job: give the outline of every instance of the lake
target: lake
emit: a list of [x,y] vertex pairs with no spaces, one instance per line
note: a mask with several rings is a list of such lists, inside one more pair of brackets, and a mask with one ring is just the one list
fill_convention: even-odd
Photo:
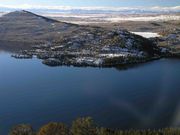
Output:
[[89,116],[93,117],[96,122],[101,126],[113,128],[127,129],[132,128],[138,129],[151,128],[157,128],[173,126],[180,126],[180,60],[176,59],[163,59],[150,62],[129,68],[126,70],[122,70],[115,68],[93,68],[89,67],[85,68],[71,67],[49,67],[42,64],[40,60],[35,59],[25,60],[18,60],[10,57],[9,53],[0,52],[0,134],[5,134],[13,126],[22,123],[30,123],[36,130],[40,126],[51,121],[62,122],[69,124],[78,117]]

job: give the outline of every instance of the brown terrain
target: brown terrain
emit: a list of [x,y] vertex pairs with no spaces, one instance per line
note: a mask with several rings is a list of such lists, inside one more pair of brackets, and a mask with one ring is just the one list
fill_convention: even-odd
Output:
[[[41,59],[43,59],[43,63],[49,65],[75,65],[82,66],[80,65],[95,66],[113,66],[121,64],[127,64],[143,62],[159,58],[163,56],[168,56],[172,54],[179,55],[179,43],[180,39],[179,34],[179,21],[155,22],[133,22],[133,21],[117,23],[100,23],[81,25],[64,22],[60,20],[56,20],[52,18],[46,17],[39,15],[26,11],[16,11],[3,15],[0,19],[0,48],[5,49],[11,51],[20,51],[19,55],[12,55],[16,58],[32,58],[32,56],[36,56]],[[152,32],[156,32],[162,35],[160,38],[154,38],[148,39],[138,35],[136,35],[128,31]]]

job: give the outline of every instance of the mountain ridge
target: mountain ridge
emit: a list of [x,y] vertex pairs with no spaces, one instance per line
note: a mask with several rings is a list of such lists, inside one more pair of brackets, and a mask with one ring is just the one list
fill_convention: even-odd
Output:
[[75,27],[75,25],[63,22],[58,21],[53,19],[42,16],[29,12],[30,11],[20,10],[22,11],[17,11],[11,12],[0,17],[0,37],[2,37],[1,40],[6,41],[28,42],[42,42],[42,41],[46,42],[52,38],[52,39],[56,37],[57,32],[65,30],[67,30],[72,27]]

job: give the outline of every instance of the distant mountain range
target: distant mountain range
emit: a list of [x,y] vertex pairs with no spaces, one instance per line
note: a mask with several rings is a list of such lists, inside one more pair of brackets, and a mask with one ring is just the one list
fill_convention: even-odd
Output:
[[137,14],[160,13],[180,13],[180,6],[170,7],[76,7],[58,6],[33,6],[29,5],[11,6],[6,6],[0,5],[0,12],[11,12],[17,10],[27,9],[29,11],[39,13],[37,12],[50,13],[81,13],[85,14],[86,13],[90,14],[90,13],[94,14],[103,13],[113,13],[130,14]]

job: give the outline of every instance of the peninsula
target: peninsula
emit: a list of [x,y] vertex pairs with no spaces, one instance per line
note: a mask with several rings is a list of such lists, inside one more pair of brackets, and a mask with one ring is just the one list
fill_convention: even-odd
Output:
[[54,19],[49,18],[26,11],[22,10],[23,11],[17,11],[6,14],[0,17],[0,42],[3,43],[0,47],[9,48],[16,50],[12,57],[19,58],[31,58],[36,57],[42,59],[42,63],[51,66],[69,65],[78,66],[90,66],[101,67],[122,65],[138,63],[144,62],[155,59],[158,59],[165,56],[174,56],[167,47],[158,46],[159,39],[155,38],[145,38],[128,31],[125,29],[106,29],[105,27],[95,26],[90,26],[74,24],[58,21]]

